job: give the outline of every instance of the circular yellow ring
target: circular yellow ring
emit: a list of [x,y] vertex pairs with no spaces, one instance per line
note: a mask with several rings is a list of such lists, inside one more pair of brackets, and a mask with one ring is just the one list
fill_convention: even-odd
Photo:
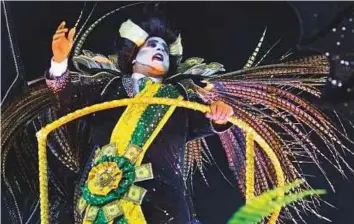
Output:
[[[41,223],[45,224],[49,224],[49,216],[48,186],[47,165],[46,142],[48,134],[57,128],[69,122],[86,115],[100,111],[133,104],[145,103],[152,104],[159,104],[182,107],[199,111],[203,113],[211,112],[208,106],[197,103],[196,102],[182,101],[178,99],[160,98],[131,98],[129,99],[113,100],[113,101],[92,105],[68,114],[49,124],[37,132],[39,164],[40,201]],[[258,143],[264,151],[271,161],[275,169],[277,177],[278,185],[277,187],[284,187],[284,176],[278,159],[274,152],[264,139],[251,127],[245,122],[234,117],[229,118],[229,122],[237,126],[247,133],[252,133],[254,141]],[[270,218],[269,223],[274,224],[278,218],[281,208],[277,208]],[[278,196],[280,197],[284,196],[284,191]]]

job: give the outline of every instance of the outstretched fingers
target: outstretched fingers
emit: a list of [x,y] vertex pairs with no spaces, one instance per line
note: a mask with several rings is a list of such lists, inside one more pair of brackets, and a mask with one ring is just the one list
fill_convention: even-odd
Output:
[[66,31],[59,32],[54,34],[53,39],[54,40],[56,40],[62,37],[65,37],[67,30],[66,28]]
[[68,35],[68,39],[71,44],[73,42],[73,38],[74,38],[76,32],[76,28],[75,27],[71,29],[70,30]]
[[[75,27],[69,30],[68,28],[65,27],[66,22],[64,21],[62,22],[61,22],[56,31],[54,35],[53,36],[53,40],[56,40],[63,37],[66,37],[67,32],[68,34],[67,38],[70,43],[72,43],[76,32],[76,28]],[[69,31],[69,34],[68,32]]]
[[58,27],[57,30],[64,28],[65,28],[65,26],[66,22],[64,21],[62,21]]

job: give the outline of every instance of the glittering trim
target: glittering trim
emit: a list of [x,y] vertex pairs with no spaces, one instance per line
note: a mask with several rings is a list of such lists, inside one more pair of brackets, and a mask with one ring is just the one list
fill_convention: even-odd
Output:
[[[137,104],[129,106],[122,115],[112,133],[111,143],[116,143],[118,147],[118,155],[122,154],[122,151],[126,149],[127,144],[133,144],[139,147],[142,147],[143,151],[138,158],[135,164],[136,166],[140,165],[148,148],[157,135],[168,120],[177,106],[177,105],[172,106],[160,105]],[[148,81],[145,87],[135,98],[143,98],[152,96],[159,97],[164,97],[175,98],[179,96],[179,92],[171,85],[162,86],[161,84],[157,83],[152,84],[151,79],[150,82]],[[139,204],[133,204],[126,200],[121,200],[121,204],[127,219],[129,223],[145,223],[145,219]],[[183,96],[178,98],[182,100]]]
[[122,81],[123,86],[127,93],[128,97],[133,98],[134,96],[134,92],[132,80],[133,79],[124,77],[123,76]]
[[[168,110],[170,106],[162,105],[150,105],[146,110],[139,121],[137,127],[134,131],[132,136],[131,143],[141,147],[143,147],[145,143],[158,125],[158,122],[162,119],[164,115]],[[179,96],[179,92],[171,85],[167,85],[162,87],[155,96],[156,97],[176,98]]]
[[[118,150],[118,155],[123,154],[130,141],[131,141],[132,135],[141,117],[148,106],[148,104],[134,104],[136,105],[131,105],[127,107],[127,108],[121,117],[113,130],[110,141],[112,143],[116,143]],[[140,98],[151,97],[155,95],[161,86],[161,83],[157,83],[151,84],[149,81],[147,85],[135,98]],[[142,145],[134,144],[140,147]]]
[[[143,155],[144,155],[151,144],[168,120],[176,108],[178,106],[176,105],[172,106],[171,106],[159,123],[155,129],[154,131],[146,142],[143,147],[143,151],[142,155],[138,158],[137,163],[137,164],[141,164],[141,163],[143,159]],[[183,96],[180,96],[176,99],[182,100],[183,98]]]
[[[53,94],[58,94],[61,90],[65,89],[70,81],[70,78],[69,71],[66,71],[62,76],[56,77],[50,77],[49,75],[49,71],[47,71],[46,78],[46,83],[51,92],[55,93]],[[53,79],[50,79],[51,78]]]

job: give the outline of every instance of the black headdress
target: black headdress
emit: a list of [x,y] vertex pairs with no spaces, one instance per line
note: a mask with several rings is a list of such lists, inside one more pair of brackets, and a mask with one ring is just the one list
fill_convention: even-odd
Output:
[[169,71],[167,75],[171,75],[175,73],[180,62],[182,58],[182,49],[181,38],[177,31],[173,30],[169,25],[166,20],[161,17],[149,17],[148,19],[135,23],[130,19],[124,22],[121,26],[119,30],[119,36],[116,41],[116,49],[118,57],[118,66],[122,73],[128,74],[132,74],[132,62],[136,55],[139,49],[149,37],[159,37],[163,39],[167,44],[170,48],[170,67]]

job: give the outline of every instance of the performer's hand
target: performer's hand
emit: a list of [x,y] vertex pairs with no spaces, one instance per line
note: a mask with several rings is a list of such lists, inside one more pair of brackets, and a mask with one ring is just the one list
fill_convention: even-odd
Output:
[[56,31],[56,32],[53,36],[52,47],[53,59],[54,61],[59,63],[63,61],[67,58],[68,58],[70,52],[72,48],[73,42],[73,38],[75,34],[76,30],[75,27],[71,29],[70,30],[68,34],[68,28],[65,28],[65,21],[63,21],[59,26]]
[[228,105],[221,101],[215,101],[217,102],[213,102],[210,106],[211,112],[206,114],[206,117],[212,120],[217,124],[225,124],[230,117],[234,114],[232,107]]

